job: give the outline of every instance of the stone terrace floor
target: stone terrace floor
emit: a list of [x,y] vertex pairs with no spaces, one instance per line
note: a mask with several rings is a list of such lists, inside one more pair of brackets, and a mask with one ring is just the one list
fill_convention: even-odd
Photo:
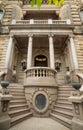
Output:
[[33,117],[31,118],[26,120],[10,128],[9,130],[71,130],[69,129],[68,128],[53,120],[49,118],[37,118]]

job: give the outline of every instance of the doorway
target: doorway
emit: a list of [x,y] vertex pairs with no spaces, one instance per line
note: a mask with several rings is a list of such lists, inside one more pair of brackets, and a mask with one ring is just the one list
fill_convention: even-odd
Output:
[[34,66],[38,66],[47,67],[48,65],[47,61],[47,57],[45,55],[39,54],[41,55],[37,55],[34,60]]

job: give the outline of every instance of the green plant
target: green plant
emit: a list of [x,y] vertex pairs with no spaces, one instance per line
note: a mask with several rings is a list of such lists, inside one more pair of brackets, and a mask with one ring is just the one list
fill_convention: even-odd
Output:
[[[57,6],[61,6],[64,2],[66,0],[48,0],[48,3],[49,5],[53,3]],[[34,6],[36,4],[39,8],[41,5],[43,0],[31,0],[31,6]]]

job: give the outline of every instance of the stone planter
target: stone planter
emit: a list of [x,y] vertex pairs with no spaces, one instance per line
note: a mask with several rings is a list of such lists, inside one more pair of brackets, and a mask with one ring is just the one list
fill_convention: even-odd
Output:
[[7,81],[1,81],[1,84],[2,88],[7,88],[9,86],[9,82]]
[[82,84],[78,82],[72,82],[71,84],[73,87],[74,88],[77,90],[79,90],[80,89]]

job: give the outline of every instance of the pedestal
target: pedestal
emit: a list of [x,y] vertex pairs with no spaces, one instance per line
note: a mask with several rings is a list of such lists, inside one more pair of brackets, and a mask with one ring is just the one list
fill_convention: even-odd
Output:
[[0,130],[8,130],[10,127],[10,120],[11,122],[9,115],[8,116],[9,104],[10,99],[11,101],[12,95],[8,95],[10,94],[6,95],[0,94]]
[[72,126],[72,130],[83,130],[83,93],[79,91],[75,92],[77,91],[73,92],[71,96],[69,97],[69,101],[72,102],[73,106],[73,113]]

